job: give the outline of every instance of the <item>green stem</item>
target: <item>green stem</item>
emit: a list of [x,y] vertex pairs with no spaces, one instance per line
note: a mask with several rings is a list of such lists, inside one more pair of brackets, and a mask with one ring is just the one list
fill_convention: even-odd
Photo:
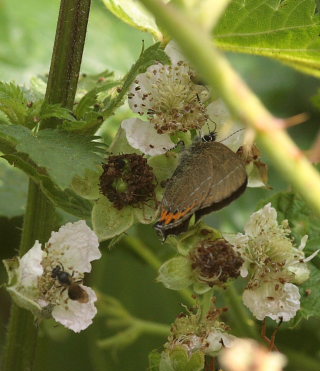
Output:
[[[54,47],[52,56],[45,101],[50,104],[60,104],[64,107],[68,108],[72,110],[74,102],[85,40],[88,19],[89,15],[91,0],[62,0],[61,2]],[[48,119],[41,122],[41,127],[52,128],[56,126],[59,120],[55,119]]]
[[134,322],[134,326],[137,326],[138,328],[141,332],[150,334],[155,335],[163,336],[167,337],[170,333],[170,326],[168,325],[158,323],[149,321],[137,320],[135,318]]
[[212,289],[202,295],[201,300],[201,317],[200,321],[203,322],[207,321],[206,320],[206,318],[209,312],[212,307],[212,303],[213,291]]
[[[1,371],[17,371],[32,370],[37,340],[37,331],[32,314],[12,303],[9,323],[7,333],[7,338],[4,350]],[[28,198],[19,252],[20,256],[24,255],[33,245],[36,239],[42,242],[47,241],[53,228],[56,226],[56,217],[54,208],[50,201],[44,196],[36,184],[35,185],[30,179],[29,186]]]
[[[46,94],[46,103],[59,103],[65,107],[72,108],[76,90],[82,55],[90,6],[90,0],[62,0],[61,2],[55,42]],[[2,371],[21,371],[32,370],[35,356],[37,336],[37,328],[31,313],[12,304],[11,313],[8,328],[6,341],[2,358]],[[31,248],[36,240],[43,242],[47,241],[53,229],[57,226],[54,206],[43,194],[38,186],[30,180],[27,204],[19,253],[21,257]],[[48,120],[41,127],[55,127],[57,121]]]
[[256,339],[260,338],[254,321],[249,317],[247,312],[242,302],[241,301],[240,296],[235,288],[233,284],[230,284],[225,292],[228,301],[231,309],[231,313],[234,314],[235,319],[234,321],[235,325],[238,329],[239,335],[243,337],[250,337]]
[[205,32],[189,17],[171,4],[166,5],[158,0],[140,0],[145,6],[149,10],[155,15],[156,19],[171,35],[179,44],[185,55],[201,74],[209,85],[220,94],[236,117],[244,123],[255,130],[260,141],[273,160],[274,164],[289,183],[295,186],[311,207],[315,209],[320,215],[320,178],[317,172],[283,129],[287,121],[273,117],[235,71],[224,56],[217,50],[210,38],[209,34]]
[[[157,271],[161,267],[162,263],[151,251],[148,247],[144,245],[142,241],[139,240],[132,236],[125,236],[124,240],[139,256]],[[195,304],[194,303],[194,299],[192,298],[192,294],[189,290],[185,289],[186,290],[180,290],[179,293],[183,299],[184,299],[191,305]]]

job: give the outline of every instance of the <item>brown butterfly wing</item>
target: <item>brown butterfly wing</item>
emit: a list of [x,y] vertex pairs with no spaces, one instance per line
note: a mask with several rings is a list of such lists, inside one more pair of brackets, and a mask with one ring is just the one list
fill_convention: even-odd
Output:
[[[172,227],[181,223],[198,210],[199,210],[198,216],[211,212],[209,209],[216,210],[227,204],[240,195],[246,187],[247,177],[244,164],[238,156],[226,146],[218,142],[209,142],[205,143],[201,142],[192,147],[191,150],[184,155],[181,162],[172,177],[167,184],[162,204],[162,220],[164,221]],[[239,195],[236,195],[238,189],[242,189]]]
[[207,162],[206,166],[209,170],[209,173],[203,185],[203,191],[206,195],[203,200],[199,208],[203,209],[204,208],[220,204],[223,206],[223,202],[231,197],[240,189],[244,190],[247,183],[247,176],[245,166],[240,157],[227,147],[221,143],[217,142],[211,143],[203,143],[201,155],[205,157]]

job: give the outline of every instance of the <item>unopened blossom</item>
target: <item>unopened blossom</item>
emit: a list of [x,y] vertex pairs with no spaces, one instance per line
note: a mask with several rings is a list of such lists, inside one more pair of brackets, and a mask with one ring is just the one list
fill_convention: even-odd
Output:
[[206,355],[215,356],[218,354],[222,347],[230,347],[236,338],[236,337],[228,333],[229,327],[223,322],[217,319],[224,310],[224,309],[210,310],[205,319],[200,320],[200,309],[195,313],[190,313],[187,315],[181,314],[176,320],[171,329],[171,333],[165,346],[166,349],[173,349],[177,347],[184,347],[187,351],[189,355],[198,351],[205,353]]
[[73,223],[68,223],[60,228],[58,232],[53,232],[42,250],[40,242],[36,241],[34,245],[21,259],[17,258],[6,260],[5,263],[9,277],[8,290],[16,304],[32,311],[38,319],[51,317],[68,328],[77,333],[89,326],[97,312],[94,304],[97,299],[96,295],[92,289],[82,284],[84,274],[91,271],[91,261],[101,258],[98,239],[95,233],[86,225],[84,220]]
[[282,371],[287,363],[286,357],[282,354],[278,352],[271,352],[256,342],[250,339],[238,339],[233,342],[232,348],[224,348],[219,356],[219,361],[224,371]]

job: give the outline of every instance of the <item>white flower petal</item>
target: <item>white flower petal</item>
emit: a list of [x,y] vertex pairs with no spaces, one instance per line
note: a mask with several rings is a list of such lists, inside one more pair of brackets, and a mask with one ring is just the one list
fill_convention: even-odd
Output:
[[121,127],[126,131],[126,137],[128,142],[133,148],[138,149],[142,152],[147,155],[153,156],[162,154],[173,148],[174,148],[175,144],[171,140],[169,134],[158,134],[151,123],[141,120],[137,118],[130,118],[122,122]]
[[187,60],[182,53],[180,48],[176,42],[172,40],[167,44],[167,45],[164,50],[168,56],[169,56],[172,63],[172,64],[176,64],[181,61],[188,62]]
[[[65,305],[63,300],[61,300],[62,305],[56,305],[53,310],[52,313],[53,318],[58,322],[77,333],[87,328],[91,324],[93,319],[97,312],[97,310],[94,303],[97,299],[95,292],[89,287],[81,285],[81,286],[88,293],[89,299],[88,303],[81,303],[77,301],[69,299]],[[67,297],[66,293],[63,294]]]
[[38,278],[40,276],[43,274],[43,268],[41,264],[42,258],[43,260],[44,253],[41,249],[41,244],[37,240],[33,247],[20,259],[19,272],[20,280],[19,284],[25,287],[32,287],[32,286],[36,287]]
[[162,64],[158,63],[149,67],[148,68],[145,73],[138,74],[135,81],[139,84],[132,84],[129,89],[128,94],[128,102],[129,106],[132,111],[141,115],[146,114],[148,110],[153,108],[153,101],[152,97],[158,95],[156,84],[155,86],[157,76],[161,75],[161,71],[163,68]]
[[306,235],[302,237],[300,243],[299,247],[297,248],[302,251],[305,247],[308,239],[308,235]]
[[230,334],[220,331],[213,331],[209,333],[209,334],[204,340],[206,347],[205,352],[208,354],[213,354],[218,352],[223,346],[226,347],[231,347],[233,343],[237,338],[234,336]]
[[52,232],[51,237],[48,242],[48,253],[51,257],[56,256],[57,265],[61,264],[69,271],[71,268],[82,273],[91,271],[91,266],[90,262],[100,258],[101,254],[98,247],[99,243],[97,236],[86,224],[84,220],[73,223],[68,223],[60,228],[58,232]]
[[266,282],[261,284],[258,288],[252,289],[246,289],[243,294],[243,301],[244,303],[258,320],[262,320],[266,317],[269,317],[274,320],[279,321],[282,317],[283,321],[288,321],[296,315],[296,313],[300,308],[300,295],[298,287],[290,283],[286,283],[282,285],[278,282]]
[[306,263],[298,261],[294,264],[288,266],[287,269],[290,272],[294,274],[294,279],[292,280],[294,283],[299,285],[309,279],[310,275],[310,271]]
[[[207,112],[211,121],[208,122],[210,132],[215,130],[217,134],[216,141],[221,142],[235,152],[244,144],[245,128],[244,126],[234,120],[230,112],[225,104],[222,99],[219,98],[211,103],[207,106]],[[208,129],[205,125],[202,129],[202,135],[207,134]]]
[[317,250],[309,256],[308,257],[303,259],[303,260],[305,263],[310,261],[319,253],[320,249]]
[[277,215],[277,211],[271,205],[269,202],[268,204],[258,211],[252,214],[248,223],[246,224],[244,229],[246,234],[251,237],[255,237],[268,230],[274,228],[278,228]]

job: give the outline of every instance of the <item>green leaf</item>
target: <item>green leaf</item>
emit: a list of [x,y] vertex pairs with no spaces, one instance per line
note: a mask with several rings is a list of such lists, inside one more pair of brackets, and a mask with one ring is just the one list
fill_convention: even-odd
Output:
[[300,286],[301,302],[301,308],[295,320],[298,321],[302,318],[307,319],[313,316],[318,318],[320,315],[320,294],[319,290],[320,284],[320,274],[319,269],[315,268],[316,267],[311,266],[311,272],[310,277],[304,284]]
[[142,31],[151,33],[157,40],[162,40],[162,35],[156,24],[154,17],[148,12],[145,9],[141,4],[136,1],[132,0],[102,0],[105,5],[113,14],[124,22]]
[[156,349],[155,349],[151,351],[148,356],[149,366],[149,371],[159,371],[159,365],[161,358],[161,353]]
[[109,105],[103,113],[105,118],[113,114],[114,110],[121,105],[126,95],[128,90],[138,74],[145,72],[146,69],[157,62],[164,64],[169,64],[171,63],[169,58],[162,48],[160,43],[157,43],[144,50],[141,54],[139,58],[135,64],[131,68],[127,75],[123,79],[121,90],[115,98],[111,100]]
[[25,207],[27,196],[27,189],[28,179],[24,173],[10,165],[5,160],[0,158],[0,216],[11,218],[17,216],[23,215]]
[[7,138],[8,136],[15,146],[17,151],[26,153],[37,166],[45,168],[51,179],[59,186],[63,189],[69,186],[75,176],[84,176],[87,169],[93,169],[102,162],[103,144],[98,142],[94,142],[95,137],[89,137],[81,135],[77,135],[56,129],[46,129],[41,131],[36,135],[28,129],[21,126],[0,124],[0,136]]
[[24,125],[27,114],[28,107],[27,106],[27,100],[26,100],[22,89],[18,86],[13,83],[4,83],[0,82],[0,109],[8,118],[13,124],[17,124]]
[[215,43],[222,49],[237,52],[266,56],[279,60],[288,64],[293,67],[315,76],[320,76],[320,40],[319,36],[320,28],[320,19],[318,14],[315,0],[302,1],[296,0],[286,0],[282,1],[276,0],[233,0],[230,4],[214,31],[214,35]]
[[[319,218],[315,213],[305,202],[300,196],[292,192],[279,192],[262,203],[265,204],[271,202],[272,206],[277,209],[278,217],[278,221],[280,222],[285,219],[289,220],[289,224],[297,245],[299,245],[301,238],[306,234],[309,236],[306,249],[310,254],[319,248],[320,248],[320,227]],[[317,257],[311,262],[313,263],[319,259]]]
[[43,174],[43,170],[30,161],[25,154],[17,153],[9,154],[3,156],[8,162],[20,169],[29,176],[35,183],[39,185],[42,191],[53,204],[67,212],[80,218],[88,220],[91,215],[92,204],[88,201],[78,196],[72,191],[68,189],[63,191],[51,181],[49,177]]
[[170,289],[175,290],[181,290],[186,288],[191,285],[194,281],[193,274],[191,266],[191,262],[188,257],[181,256],[177,256],[165,262],[159,269],[159,274],[156,281],[162,282],[164,286]]
[[106,197],[102,196],[95,204],[92,211],[92,220],[93,228],[95,232],[98,236],[99,240],[102,241],[112,238],[124,232],[132,226],[134,222],[134,209],[130,207],[124,207],[123,209],[119,210],[113,207],[112,203],[106,198]]
[[73,116],[71,111],[66,108],[62,107],[60,104],[51,104],[43,103],[40,110],[39,115],[41,119],[46,119],[54,117],[60,119],[71,121],[76,121],[75,117]]
[[94,87],[85,94],[81,99],[76,107],[75,113],[78,118],[83,118],[86,113],[88,112],[91,107],[93,107],[97,100],[98,93],[105,92],[118,85],[120,85],[120,82],[114,81],[108,82],[102,82],[97,86]]
[[180,347],[176,346],[175,348],[162,352],[159,367],[159,371],[202,371],[205,365],[204,362],[204,355],[201,351],[197,351],[190,355],[188,354],[188,350],[182,346]]

